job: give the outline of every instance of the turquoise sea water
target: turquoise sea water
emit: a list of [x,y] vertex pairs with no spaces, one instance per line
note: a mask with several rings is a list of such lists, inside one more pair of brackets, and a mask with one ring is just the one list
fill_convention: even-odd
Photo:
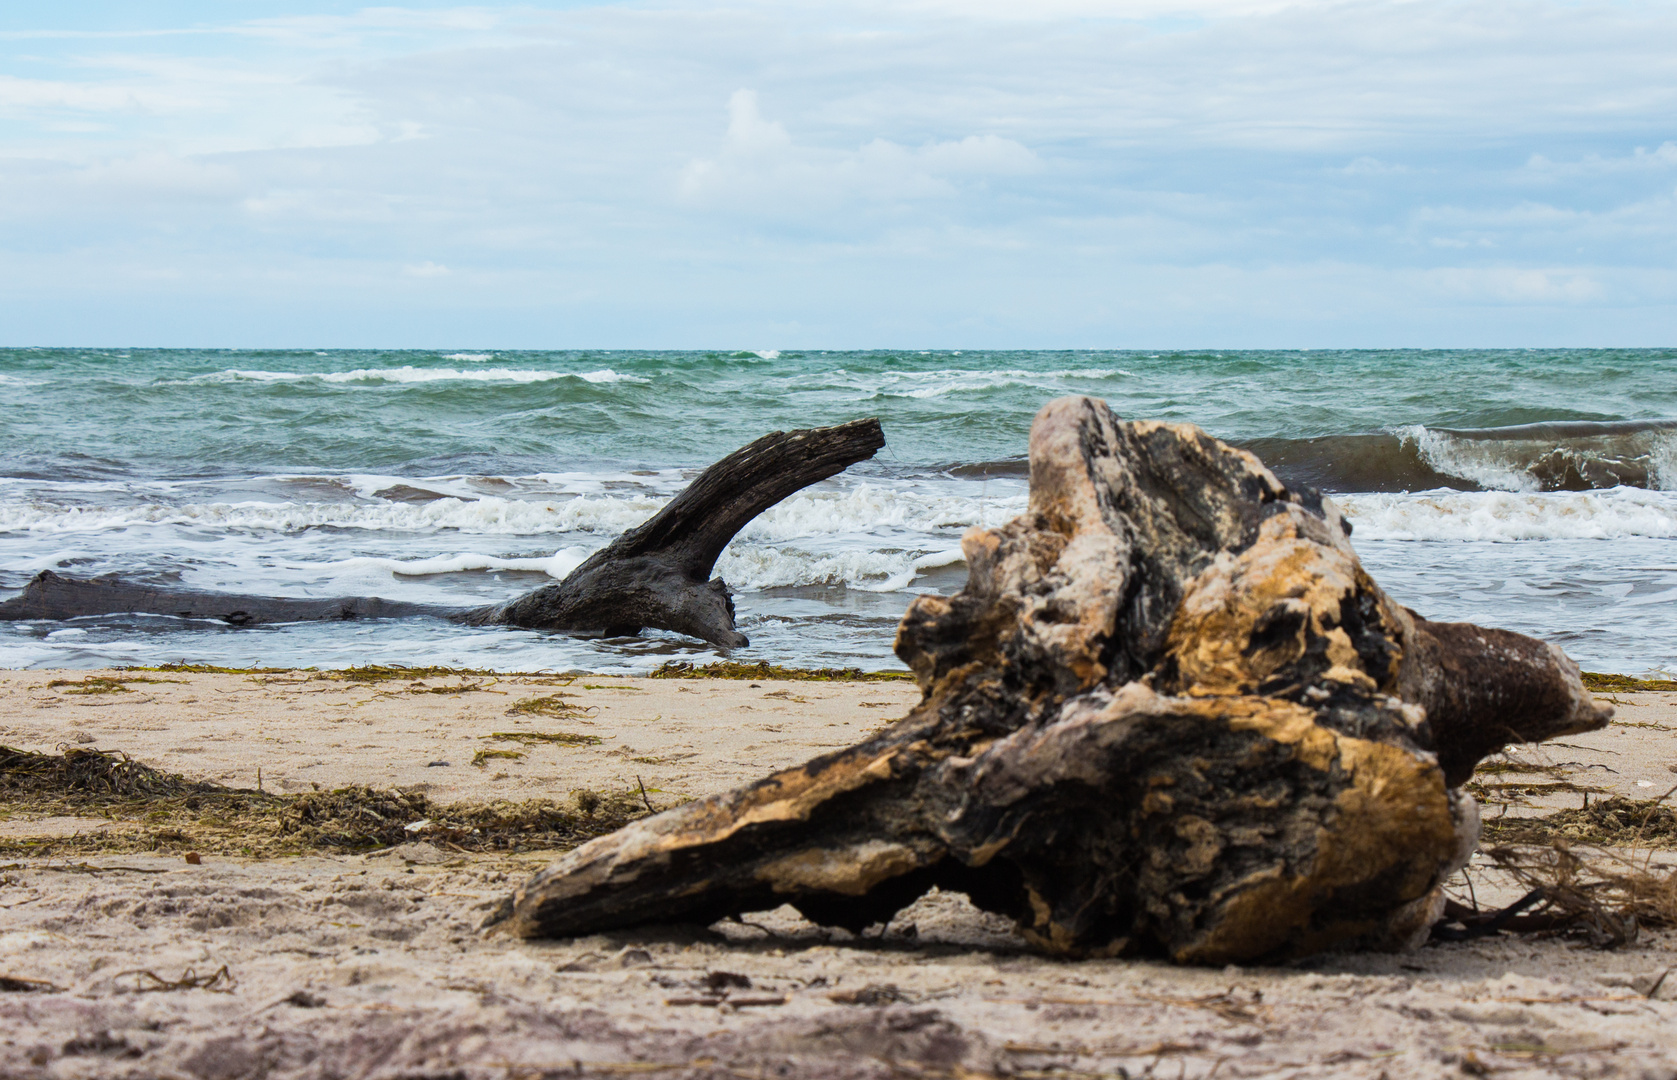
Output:
[[[1638,672],[1677,668],[1677,663],[1677,350],[1186,352],[443,352],[0,349],[0,596],[42,569],[179,582],[190,587],[283,595],[374,595],[461,604],[508,597],[565,573],[588,552],[649,515],[700,467],[767,431],[879,416],[889,443],[876,459],[786,501],[744,530],[717,567],[737,592],[747,659],[895,668],[889,649],[895,622],[914,593],[960,587],[959,535],[973,524],[999,525],[1024,507],[1023,453],[1031,417],[1048,398],[1076,392],[1105,398],[1122,417],[1189,421],[1255,450],[1287,480],[1332,491],[1355,523],[1358,552],[1391,594],[1432,618],[1468,618],[1557,640],[1589,668]],[[672,634],[608,641],[416,621],[239,629],[150,617],[0,625],[0,666],[81,666],[178,660],[236,664],[452,663],[486,667],[629,670],[713,652]]]

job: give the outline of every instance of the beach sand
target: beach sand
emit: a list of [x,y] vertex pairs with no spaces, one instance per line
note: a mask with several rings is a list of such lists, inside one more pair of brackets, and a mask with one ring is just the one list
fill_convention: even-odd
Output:
[[[542,851],[467,854],[420,840],[378,852],[251,859],[207,846],[194,866],[167,840],[155,850],[9,856],[0,870],[0,1076],[236,1077],[835,1076],[1214,1076],[1435,1077],[1448,1075],[1673,1077],[1677,1066],[1677,934],[1644,930],[1635,946],[1603,952],[1572,939],[1501,936],[1394,955],[1333,955],[1276,968],[1183,969],[1147,961],[1054,961],[1031,954],[1003,921],[976,911],[959,896],[935,893],[862,937],[810,926],[788,908],[706,928],[667,928],[534,944],[478,932],[484,918],[520,878],[554,857]],[[222,674],[21,671],[0,673],[0,744],[56,754],[63,746],[123,751],[158,769],[240,788],[296,793],[356,784],[420,790],[437,803],[646,790],[655,807],[717,792],[856,740],[903,714],[919,696],[913,684],[462,676],[363,682],[334,673]],[[1677,693],[1615,694],[1620,714],[1607,731],[1517,750],[1480,777],[1490,816],[1537,814],[1614,794],[1646,800],[1677,784]],[[0,821],[0,842],[144,831],[146,819],[14,815]],[[1506,902],[1512,886],[1485,868],[1471,870],[1481,903]],[[593,736],[568,744],[510,737],[521,733]],[[526,755],[472,760],[486,748]]]

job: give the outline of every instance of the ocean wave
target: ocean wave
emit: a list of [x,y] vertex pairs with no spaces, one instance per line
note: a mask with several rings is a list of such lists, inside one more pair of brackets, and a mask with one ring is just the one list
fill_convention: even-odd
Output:
[[1677,489],[1677,420],[1545,423],[1482,429],[1451,429],[1410,425],[1390,432],[1297,439],[1275,438],[1249,440],[1240,444],[1256,453],[1284,482],[1336,492],[1387,492],[1428,490],[1441,487],[1522,492],[1603,490],[1621,486],[1661,490]]
[[921,571],[956,563],[963,557],[958,549],[947,549],[921,554],[899,551],[853,550],[832,553],[810,552],[790,548],[736,543],[724,550],[715,570],[734,590],[757,591],[773,588],[804,586],[839,586],[869,592],[893,592],[908,588]]
[[464,361],[477,363],[486,362],[495,358],[493,353],[453,353],[444,355],[442,358],[447,360]]
[[[951,547],[928,552],[864,550],[822,552],[736,541],[723,551],[715,570],[736,590],[749,591],[798,586],[839,586],[873,592],[889,592],[907,588],[920,572],[961,562],[961,550]],[[559,581],[569,574],[592,552],[581,546],[571,546],[544,557],[504,557],[468,552],[415,559],[402,559],[359,556],[330,563],[326,568],[336,576],[386,572],[403,577],[419,577],[474,571],[506,571],[541,572]]]
[[913,372],[889,372],[868,377],[864,386],[880,396],[923,399],[1018,386],[1024,386],[1056,391],[1062,389],[1052,384],[1069,380],[1092,381],[1131,376],[1132,372],[1119,368],[1079,368],[1042,371],[1023,369],[978,370],[968,369],[947,369]]
[[186,526],[219,530],[295,532],[313,528],[330,528],[406,532],[456,531],[484,535],[527,535],[581,531],[621,532],[642,522],[668,500],[652,498],[575,499],[540,502],[490,497],[472,500],[448,497],[422,503],[390,502],[363,503],[253,502],[171,505],[153,503],[130,507],[43,506],[38,504],[0,505],[0,531],[48,534],[100,532],[147,526]]
[[1579,492],[1435,491],[1411,494],[1354,494],[1333,497],[1355,528],[1353,542],[1391,540],[1418,541],[1514,541],[1588,539],[1677,538],[1677,495],[1623,487],[1608,490]]
[[328,383],[421,383],[452,381],[534,383],[575,378],[595,385],[622,382],[646,384],[652,380],[638,376],[620,373],[608,368],[587,372],[564,372],[544,370],[493,368],[466,370],[450,368],[424,368],[409,365],[397,368],[369,368],[329,372],[283,372],[243,369],[230,369],[193,377],[192,382],[233,382],[237,381],[280,382],[316,381]]
[[[395,499],[368,497],[383,477],[354,477],[364,501],[210,502],[177,504],[152,500],[131,506],[62,505],[40,501],[0,503],[0,533],[65,534],[94,533],[149,526],[183,526],[218,530],[294,532],[315,528],[405,532],[455,531],[482,535],[532,535],[579,532],[614,535],[641,523],[668,503],[670,496],[645,492],[535,500],[496,497],[466,498],[452,495],[410,502],[388,487]],[[884,530],[933,533],[963,530],[973,524],[996,525],[1023,511],[1027,498],[1022,494],[976,498],[938,491],[934,485],[896,489],[866,483],[835,491],[807,490],[792,495],[750,522],[738,535],[746,541],[777,542],[813,536],[874,533]]]
[[556,579],[562,579],[574,570],[591,552],[580,546],[571,546],[544,557],[501,557],[469,552],[407,560],[367,556],[358,556],[329,564],[331,569],[338,572],[385,571],[399,576],[416,577],[475,571],[520,571],[544,573]]
[[842,491],[801,491],[763,512],[737,534],[744,540],[777,541],[816,535],[868,534],[884,529],[929,533],[963,531],[974,524],[999,525],[1024,511],[1029,497],[1022,493],[974,499],[966,494],[943,493],[930,486],[904,490],[863,483]]

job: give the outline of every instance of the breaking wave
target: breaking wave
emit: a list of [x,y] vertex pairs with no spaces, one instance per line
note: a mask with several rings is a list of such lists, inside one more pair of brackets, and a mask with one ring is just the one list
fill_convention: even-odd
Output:
[[[631,493],[538,500],[446,496],[418,502],[370,497],[353,502],[240,502],[170,503],[156,500],[121,507],[51,504],[39,501],[0,504],[0,533],[90,533],[149,526],[199,526],[222,530],[295,532],[315,528],[416,532],[451,531],[484,535],[532,535],[573,532],[616,534],[641,523],[667,503],[667,495]],[[762,513],[737,534],[746,541],[772,542],[821,535],[877,533],[884,529],[921,533],[958,532],[973,524],[998,524],[1024,510],[1024,494],[972,498],[927,486],[895,489],[863,483],[841,491],[801,491]]]
[[1334,498],[1354,526],[1353,542],[1388,540],[1449,541],[1501,541],[1660,538],[1677,538],[1677,494],[1622,487],[1606,490],[1579,492],[1435,491],[1411,494],[1394,493],[1341,495]]
[[1330,492],[1397,492],[1445,488],[1523,492],[1603,490],[1619,486],[1661,490],[1677,489],[1677,420],[1542,423],[1483,429],[1431,428],[1415,425],[1384,433],[1297,439],[1271,438],[1250,440],[1241,444],[1261,457],[1288,484],[1314,486]]
[[[856,550],[824,552],[774,545],[733,542],[718,559],[715,571],[737,590],[746,591],[803,586],[840,586],[870,592],[889,592],[907,588],[920,572],[961,562],[959,548],[945,548],[929,552]],[[543,573],[555,579],[563,579],[591,553],[586,547],[570,546],[546,557],[494,557],[471,552],[407,560],[389,558],[357,557],[330,564],[330,570],[341,573],[380,570],[408,578],[473,571],[518,571]]]
[[[923,399],[1013,387],[1030,387],[1053,393],[1064,393],[1066,382],[1088,382],[1130,376],[1132,372],[1119,368],[1086,368],[1038,371],[1024,369],[978,370],[957,368],[926,371],[907,371],[868,374],[863,388],[870,390],[877,396]],[[847,373],[840,371],[832,374],[841,377]]]
[[[587,372],[566,372],[543,370],[492,368],[466,370],[450,368],[427,368],[408,365],[396,368],[368,368],[329,372],[283,372],[242,369],[230,369],[193,377],[193,382],[291,382],[314,381],[329,383],[423,383],[448,381],[532,383],[571,379],[597,384],[624,382],[645,384],[652,380],[638,376],[618,373],[610,368]],[[476,359],[462,354],[449,359]]]

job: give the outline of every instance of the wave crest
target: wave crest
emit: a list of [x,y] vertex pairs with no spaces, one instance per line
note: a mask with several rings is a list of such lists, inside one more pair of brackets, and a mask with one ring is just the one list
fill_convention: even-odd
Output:
[[1677,420],[1545,423],[1483,429],[1447,429],[1411,425],[1386,433],[1295,439],[1272,438],[1246,441],[1241,445],[1259,455],[1284,482],[1336,492],[1394,492],[1447,488],[1521,492],[1602,490],[1619,486],[1661,490],[1677,489]]
[[[328,383],[423,383],[447,381],[534,383],[566,379],[575,379],[594,384],[624,382],[646,384],[650,379],[606,369],[587,372],[566,372],[545,370],[490,368],[466,370],[451,368],[426,368],[407,365],[397,368],[368,368],[328,372],[284,372],[244,369],[230,369],[193,377],[192,382],[290,382],[313,381]],[[467,356],[458,356],[451,359],[475,359]]]

